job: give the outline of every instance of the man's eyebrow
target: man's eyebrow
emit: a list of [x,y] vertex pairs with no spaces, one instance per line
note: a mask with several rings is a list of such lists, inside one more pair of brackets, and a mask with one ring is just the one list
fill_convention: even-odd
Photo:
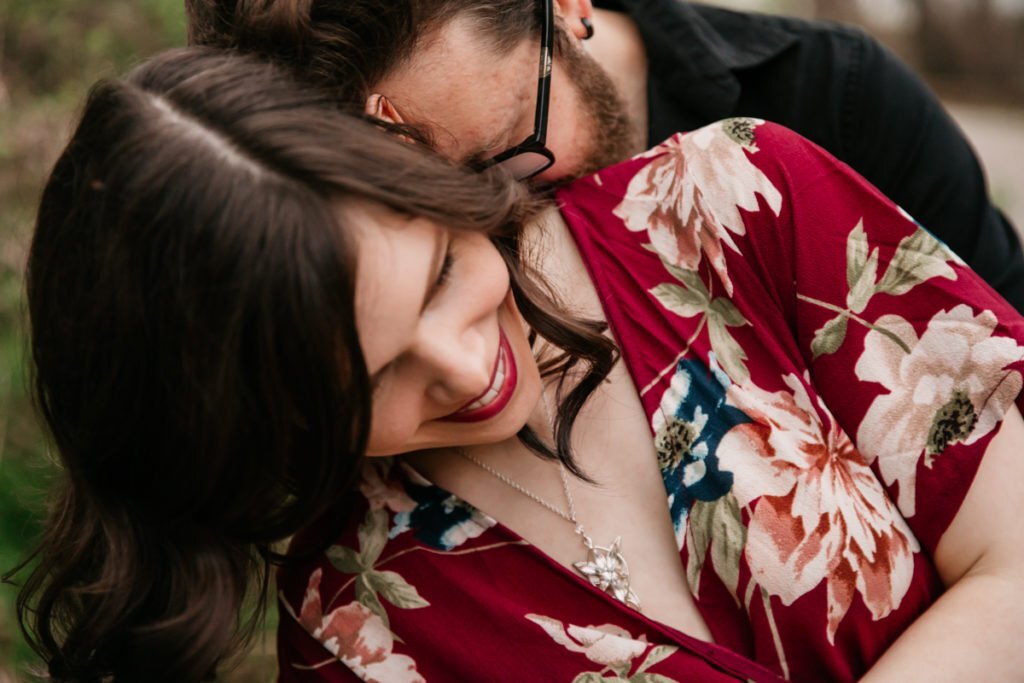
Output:
[[421,314],[429,302],[431,294],[434,292],[441,268],[442,268],[446,249],[446,241],[443,230],[436,230],[434,246],[430,269],[428,271],[428,277],[420,309]]

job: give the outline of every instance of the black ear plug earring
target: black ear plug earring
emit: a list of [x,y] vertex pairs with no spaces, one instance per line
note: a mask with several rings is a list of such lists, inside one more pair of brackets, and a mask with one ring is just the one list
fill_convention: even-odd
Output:
[[585,17],[580,20],[585,29],[586,33],[583,40],[588,40],[592,38],[594,34],[594,28],[592,23],[590,19]]

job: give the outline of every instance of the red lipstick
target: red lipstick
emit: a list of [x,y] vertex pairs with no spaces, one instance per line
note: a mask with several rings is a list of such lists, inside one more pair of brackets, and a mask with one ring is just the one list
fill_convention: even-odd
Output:
[[459,410],[441,419],[445,421],[466,423],[488,420],[502,411],[508,404],[515,391],[517,383],[517,368],[511,346],[503,330],[499,330],[499,349],[492,372],[490,384],[485,391],[465,404]]

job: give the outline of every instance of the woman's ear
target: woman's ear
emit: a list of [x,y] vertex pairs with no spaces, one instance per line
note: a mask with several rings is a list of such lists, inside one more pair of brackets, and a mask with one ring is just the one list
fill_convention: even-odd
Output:
[[560,17],[569,31],[579,40],[587,40],[593,33],[592,22],[594,10],[591,0],[555,0],[554,8],[556,16]]
[[364,112],[368,115],[394,124],[401,124],[406,123],[390,101],[383,95],[378,93],[374,93],[367,97],[364,108]]

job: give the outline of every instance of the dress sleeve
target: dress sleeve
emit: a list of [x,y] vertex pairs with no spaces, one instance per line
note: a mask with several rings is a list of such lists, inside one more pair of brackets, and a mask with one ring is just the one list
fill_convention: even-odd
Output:
[[842,123],[844,159],[931,230],[1019,310],[1024,312],[1024,258],[1019,237],[1006,217],[991,203],[984,173],[967,139],[931,91],[894,55],[868,36],[861,33],[847,77]]
[[786,129],[766,123],[756,127],[752,159],[784,197],[779,213],[759,212],[748,215],[749,256],[745,262],[760,277],[786,317],[814,385],[830,411],[872,467],[927,551],[933,551],[967,494],[987,445],[1014,401],[1020,405],[1024,351],[1024,319],[957,256],[863,178],[823,150]]

